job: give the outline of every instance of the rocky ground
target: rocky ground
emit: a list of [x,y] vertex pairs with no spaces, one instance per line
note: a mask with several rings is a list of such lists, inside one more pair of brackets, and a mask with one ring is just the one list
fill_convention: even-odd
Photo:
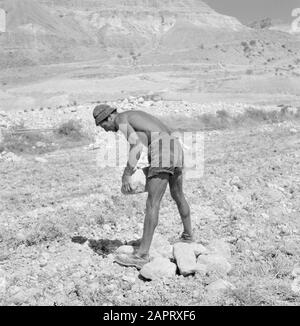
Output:
[[[100,168],[97,155],[103,133],[95,128],[91,113],[95,102],[86,105],[63,107],[55,110],[46,108],[27,112],[1,113],[1,130],[8,130],[17,123],[18,128],[55,129],[58,125],[71,119],[80,121],[91,145],[84,144],[56,147],[41,152],[40,148],[49,144],[35,144],[33,151],[21,154],[2,150],[0,162],[1,170],[0,235],[0,305],[258,305],[300,305],[300,276],[299,173],[300,125],[296,113],[297,108],[287,108],[296,118],[274,123],[257,123],[229,128],[214,128],[204,131],[205,147],[205,165],[203,177],[185,180],[185,193],[190,204],[197,245],[177,244],[182,228],[176,206],[167,190],[161,206],[159,223],[151,250],[152,262],[141,271],[116,265],[113,260],[116,251],[132,250],[132,241],[141,238],[146,195],[122,196],[121,191],[121,168]],[[120,111],[134,107],[158,115],[163,119],[172,110],[172,120],[185,131],[195,114],[213,113],[223,109],[236,115],[247,108],[246,104],[229,105],[220,103],[201,105],[184,102],[162,101],[152,93],[151,97],[130,98],[115,103]],[[280,112],[283,107],[271,108]]]

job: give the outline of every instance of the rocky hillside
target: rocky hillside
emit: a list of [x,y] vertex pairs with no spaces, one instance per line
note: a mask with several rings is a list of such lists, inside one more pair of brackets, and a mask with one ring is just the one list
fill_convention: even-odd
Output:
[[[4,8],[7,13],[7,33],[0,33],[0,67],[42,63],[46,64],[56,62],[97,59],[110,60],[142,56],[145,62],[153,60],[153,55],[160,54],[153,62],[174,61],[171,56],[166,59],[165,55],[197,48],[197,52],[188,62],[202,61],[206,58],[221,58],[215,45],[225,44],[229,49],[244,41],[248,41],[259,38],[264,31],[258,31],[242,25],[236,18],[218,14],[201,0],[164,0],[160,1],[152,0],[98,0],[71,0],[67,1],[49,0],[0,0],[0,8]],[[283,39],[282,34],[268,31],[262,38],[273,39]],[[225,48],[221,54],[222,61],[232,60],[232,53],[223,55]],[[204,47],[209,48],[204,58],[201,54]]]
[[158,42],[163,38],[163,43],[170,41],[174,33],[180,32],[176,35],[181,39],[182,29],[186,35],[183,37],[195,42],[194,37],[195,32],[201,33],[205,37],[203,31],[214,32],[226,31],[230,33],[247,29],[234,18],[218,14],[203,2],[192,0],[187,1],[177,0],[150,1],[146,0],[138,1],[134,0],[108,1],[75,1],[53,1],[45,0],[44,3],[48,5],[52,4],[52,8],[60,11],[76,20],[83,30],[87,31],[91,35],[104,47],[129,48],[134,48],[144,46],[153,46],[153,43]]

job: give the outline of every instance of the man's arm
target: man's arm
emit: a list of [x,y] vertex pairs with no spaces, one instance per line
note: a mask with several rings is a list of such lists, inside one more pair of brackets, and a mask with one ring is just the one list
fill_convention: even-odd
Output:
[[143,148],[143,146],[137,134],[133,128],[128,121],[124,118],[120,118],[117,122],[119,130],[123,133],[130,145],[129,156],[127,164],[124,170],[124,172],[122,178],[123,187],[127,191],[128,191],[132,190],[130,185],[129,182],[129,177],[132,176],[135,171],[136,167],[137,164],[142,152]]

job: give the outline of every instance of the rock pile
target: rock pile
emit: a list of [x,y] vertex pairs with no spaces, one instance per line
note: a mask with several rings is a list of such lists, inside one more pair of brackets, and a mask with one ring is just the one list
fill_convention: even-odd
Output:
[[[224,240],[212,240],[207,247],[197,243],[186,243],[180,242],[176,243],[172,246],[169,242],[159,235],[155,235],[152,244],[150,251],[150,262],[144,265],[139,274],[145,279],[151,281],[161,279],[168,279],[173,278],[177,275],[187,276],[197,274],[204,275],[214,274],[218,279],[209,284],[207,291],[213,296],[220,292],[229,289],[234,289],[233,285],[223,279],[231,271],[232,267],[229,261],[231,257],[230,247]],[[135,246],[122,246],[117,249],[116,254],[129,254],[135,252]]]

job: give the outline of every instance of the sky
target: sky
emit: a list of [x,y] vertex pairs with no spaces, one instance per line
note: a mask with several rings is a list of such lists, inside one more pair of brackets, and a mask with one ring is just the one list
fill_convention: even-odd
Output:
[[300,0],[204,0],[208,5],[220,13],[225,14],[236,17],[243,23],[247,23],[267,17],[284,20],[282,21],[286,22],[292,22],[295,18],[292,17],[291,13],[294,8],[300,8]]

